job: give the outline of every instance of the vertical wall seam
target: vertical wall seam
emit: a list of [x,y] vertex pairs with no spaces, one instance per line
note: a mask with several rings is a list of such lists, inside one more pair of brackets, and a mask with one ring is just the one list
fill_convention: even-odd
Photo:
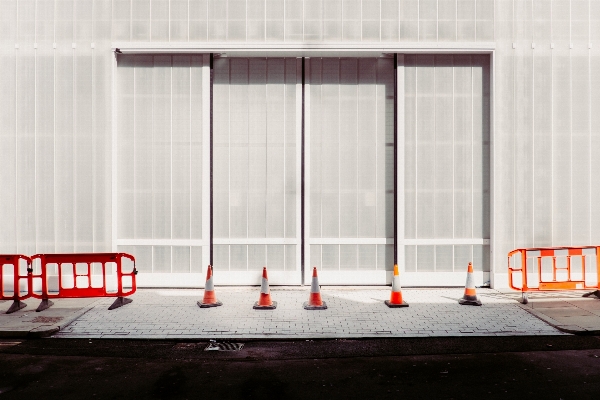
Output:
[[[38,93],[37,84],[37,44],[34,47],[34,194],[34,232],[33,244],[36,254],[38,251],[39,229],[38,218],[38,204],[37,197],[38,193],[37,184],[37,161],[38,157],[37,150],[37,138],[38,134],[37,127],[37,97]],[[37,0],[34,6],[34,43],[37,43]]]
[[593,162],[592,155],[592,116],[592,101],[591,88],[592,84],[591,63],[591,39],[592,41],[591,32],[591,7],[590,0],[588,0],[588,72],[588,123],[588,128],[589,132],[588,147],[589,163],[588,182],[589,190],[588,194],[589,198],[589,230],[588,243],[591,244],[592,240],[592,198],[592,166]]
[[[18,188],[19,177],[18,160],[18,136],[19,138],[18,131],[19,128],[18,119],[19,106],[18,101],[18,91],[19,87],[18,83],[19,75],[18,63],[19,55],[18,47],[15,45],[15,98],[14,96],[15,104],[15,160],[14,164],[15,168],[15,189],[14,193],[15,205],[15,215],[14,219],[15,237],[15,252],[19,253],[19,242],[18,217],[19,213]],[[16,41],[18,44],[19,36],[19,4],[18,0],[16,2]]]
[[[72,164],[73,170],[71,186],[72,185],[73,212],[72,225],[73,237],[71,246],[75,252],[78,248],[77,231],[78,210],[77,203],[77,182],[78,172],[76,167],[77,143],[77,123],[76,119],[77,109],[77,86],[76,82],[77,72],[76,54],[75,56],[76,49],[73,45],[76,43],[75,26],[75,20],[72,24],[73,47],[71,51],[72,59],[72,67],[73,71],[72,82],[72,107],[73,111],[72,116]],[[73,5],[73,15],[76,15],[76,3],[74,0]]]
[[[436,64],[437,58],[435,54],[433,57],[433,127],[433,147],[432,152],[434,156],[432,161],[433,165],[433,192],[432,201],[433,205],[432,210],[435,216],[436,206],[436,191],[437,165],[436,158],[437,148],[436,144],[437,134],[436,128],[437,129],[436,113],[437,109],[436,98]],[[435,272],[437,269],[437,245],[433,245],[433,271]],[[433,221],[433,229],[432,236],[435,237],[436,235],[436,219],[434,216]]]
[[[193,145],[192,136],[192,118],[193,112],[192,103],[192,91],[193,63],[194,57],[190,55],[189,62],[189,88],[188,86],[189,94],[189,134],[188,141],[189,139],[188,153],[189,157],[188,172],[189,193],[188,202],[188,210],[190,218],[188,232],[188,237],[191,241],[193,237],[192,232],[192,227],[195,221],[192,217],[193,213],[192,208],[192,194],[193,190],[192,181],[192,174],[195,172],[192,167],[192,143]],[[190,262],[188,268],[188,272],[192,272],[192,248],[190,245],[189,250],[189,256]],[[201,216],[203,216],[202,208],[205,206],[202,200],[203,195],[201,198]],[[189,11],[188,13],[188,41],[189,39]],[[202,163],[200,168],[201,172],[201,176],[203,176],[203,167]],[[201,155],[203,156],[202,147],[201,145],[200,150]],[[203,224],[207,223],[202,217]],[[203,73],[203,68],[201,68],[201,73]],[[189,0],[188,1],[188,11],[189,9]],[[203,237],[201,238],[204,240],[207,238]]]
[[[531,206],[532,214],[531,230],[532,240],[532,246],[536,246],[536,234],[535,236],[536,228],[536,207],[535,203],[536,195],[536,182],[535,175],[536,175],[535,140],[536,133],[535,126],[535,56],[535,52],[532,48],[531,53],[532,63],[531,74],[532,84],[531,82],[532,92],[531,100],[532,108],[532,151],[532,177],[533,175],[532,184],[532,202]],[[532,6],[532,14],[533,12],[533,4]],[[533,21],[533,15],[532,18]]]
[[[415,175],[414,194],[415,205],[414,212],[415,218],[414,223],[414,227],[415,233],[414,238],[417,239],[419,238],[418,225],[418,215],[419,217],[418,208],[418,77],[419,65],[418,61],[419,55],[414,55],[415,63],[415,95],[414,99],[415,105],[414,118],[414,146],[415,162],[415,166],[414,177]],[[418,246],[414,246],[415,252],[415,271],[418,272]]]
[[[56,49],[53,45],[53,117],[53,195],[53,222],[54,244],[54,250],[56,253],[58,246],[57,213],[56,184]],[[56,40],[55,33],[56,35],[56,4],[55,2],[53,12],[53,44]]]
[[[213,150],[214,142],[214,117],[213,112],[214,102],[213,98],[214,94],[214,54],[210,52],[209,61],[209,177],[209,197],[210,195],[209,208],[210,221],[209,228],[209,253],[210,265],[213,265],[214,257],[213,258],[214,250],[213,240],[214,234],[214,212],[213,201],[214,197],[213,176],[213,170],[214,154]],[[228,175],[228,185],[230,189],[230,178]],[[229,233],[230,225],[228,220],[228,233]],[[230,262],[228,259],[228,268],[230,268]],[[228,210],[228,219],[230,218],[229,216],[230,210]],[[230,207],[230,196],[229,201],[228,207]],[[230,163],[230,154],[228,162]],[[230,130],[228,123],[228,131]],[[228,245],[228,250],[231,248]]]
[[[570,103],[569,112],[569,130],[570,146],[569,150],[570,154],[570,178],[569,182],[570,188],[570,219],[569,223],[570,227],[570,234],[569,245],[573,245],[573,174],[573,122],[572,124],[573,116],[573,85],[572,62],[572,53],[570,49],[569,54],[569,99]],[[569,0],[569,47],[571,50],[572,36],[572,1]]]
[[[170,230],[169,235],[172,240],[173,238],[173,57],[171,54],[170,59],[170,102],[170,183]],[[171,272],[173,272],[173,245],[170,249],[171,261]],[[169,3],[169,17],[170,15],[170,1]],[[169,30],[169,36],[170,34],[170,28]]]
[[305,94],[305,58],[302,56],[301,63],[301,111],[300,148],[300,190],[300,239],[300,261],[301,281],[301,285],[304,285],[305,264],[306,260],[305,253],[306,242],[305,233],[305,156],[306,147],[305,136],[305,126],[306,122],[305,117],[305,103],[306,99]]
[[[393,184],[394,202],[394,240],[393,255],[394,265],[398,265],[398,228],[399,230],[398,221],[398,170],[399,166],[398,157],[398,80],[398,54],[394,53],[394,75],[393,79],[394,89],[393,95],[394,99],[393,130],[394,130],[393,134],[394,166],[394,180]],[[376,186],[375,193],[377,193],[377,183],[378,179],[377,158],[376,159],[375,167],[376,173],[376,180],[375,178]],[[377,221],[377,206],[376,209],[376,216],[375,221]],[[376,157],[377,155],[377,142],[376,144]]]
[[[92,48],[91,53],[91,98],[91,123],[92,127],[91,131],[92,141],[92,147],[93,153],[91,162],[92,164],[92,247],[92,252],[95,252],[96,248],[96,210],[97,206],[96,195],[96,161],[97,163],[95,144],[96,133],[95,124],[96,120],[95,116],[95,94],[96,90],[95,79],[95,48]],[[94,29],[95,15],[94,9],[95,1],[92,1],[92,41],[95,42],[95,33]]]
[[[452,238],[456,238],[456,191],[455,187],[456,171],[456,153],[454,147],[452,150],[452,231]],[[456,98],[455,89],[455,75],[456,69],[454,63],[455,60],[453,56],[452,75],[452,139],[452,143],[455,144],[455,137],[456,129],[455,122],[456,106],[455,102]],[[453,272],[455,267],[454,262],[455,262],[454,258],[455,246],[453,246]]]

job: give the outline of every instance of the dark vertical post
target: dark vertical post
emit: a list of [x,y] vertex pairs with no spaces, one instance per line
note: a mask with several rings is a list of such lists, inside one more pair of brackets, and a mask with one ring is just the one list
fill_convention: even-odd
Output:
[[304,213],[305,197],[305,144],[305,58],[302,56],[302,69],[301,73],[302,77],[302,83],[301,87],[302,93],[301,122],[301,178],[300,176],[301,182],[301,236],[300,240],[301,262],[301,284],[304,285],[305,261],[305,244],[304,240],[305,236],[305,222],[304,224],[305,217]]
[[393,116],[394,120],[393,124],[394,130],[394,136],[393,134],[394,142],[394,184],[393,188],[394,192],[394,259],[394,264],[398,264],[398,219],[397,221],[398,215],[398,162],[398,113],[397,106],[398,108],[397,77],[397,53],[394,53],[394,80],[393,78],[394,86],[393,90],[394,92],[394,111]]
[[213,207],[213,91],[214,69],[214,55],[212,52],[210,55],[210,145],[209,143],[210,149],[210,223],[209,246],[210,262],[209,260],[210,265],[213,265],[213,214],[214,216]]

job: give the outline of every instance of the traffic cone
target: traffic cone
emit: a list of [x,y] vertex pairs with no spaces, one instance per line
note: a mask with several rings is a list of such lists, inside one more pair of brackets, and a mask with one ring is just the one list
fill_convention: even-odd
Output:
[[213,267],[210,265],[208,265],[204,296],[202,302],[197,301],[197,305],[201,308],[205,308],[221,306],[222,302],[218,301],[214,290],[213,275]]
[[320,289],[318,281],[317,270],[314,266],[311,284],[311,291],[309,297],[309,301],[303,303],[304,309],[309,310],[322,310],[327,309],[326,303],[322,301],[320,293]]
[[264,267],[262,277],[261,290],[260,294],[259,301],[255,302],[253,308],[256,309],[271,310],[276,308],[278,302],[273,302],[271,299],[269,287],[266,267]]
[[396,263],[394,266],[394,273],[392,281],[392,288],[390,300],[386,300],[385,303],[389,308],[407,307],[410,305],[403,301],[402,297],[398,267]]
[[464,305],[482,306],[481,302],[477,297],[474,282],[473,274],[473,270],[472,263],[469,261],[468,268],[467,278],[466,282],[464,295],[462,299],[459,299],[459,304]]

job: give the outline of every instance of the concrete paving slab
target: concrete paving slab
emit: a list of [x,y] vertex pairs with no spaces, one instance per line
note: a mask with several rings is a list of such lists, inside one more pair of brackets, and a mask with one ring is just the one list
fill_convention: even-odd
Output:
[[579,316],[584,317],[593,317],[595,315],[583,309],[571,305],[567,307],[555,308],[533,308],[536,310],[549,316],[554,318],[559,317],[575,317]]
[[10,314],[5,314],[12,303],[12,301],[4,301],[0,302],[0,337],[6,338],[47,337],[63,329],[86,312],[93,308],[98,299],[94,298],[88,298],[86,299],[60,299],[54,300],[54,305],[48,309],[41,312],[35,312],[40,300],[34,299],[29,299],[25,300],[27,307]]
[[278,304],[277,310],[253,311],[252,305],[258,297],[258,288],[246,287],[216,287],[216,294],[224,306],[204,309],[197,308],[196,301],[202,298],[203,290],[143,289],[133,295],[134,303],[113,311],[106,310],[109,300],[103,299],[91,310],[65,329],[57,333],[55,337],[153,338],[206,339],[322,338],[415,337],[454,336],[538,335],[559,335],[563,333],[520,308],[519,303],[492,289],[477,289],[484,307],[460,306],[458,301],[464,293],[463,288],[417,289],[403,289],[403,297],[410,307],[390,310],[383,302],[391,295],[389,287],[322,287],[321,295],[330,307],[326,310],[310,311],[302,309],[302,303],[308,299],[310,287],[271,287],[271,296]]
[[[565,292],[535,293],[526,306],[519,303],[520,293],[478,288],[478,294],[485,306],[481,307],[459,306],[458,300],[463,294],[462,288],[415,288],[403,289],[403,296],[410,306],[402,309],[389,309],[382,302],[389,298],[389,287],[322,287],[322,297],[330,306],[328,310],[310,311],[302,309],[302,303],[308,299],[309,287],[271,287],[272,300],[278,301],[278,308],[267,312],[253,310],[252,305],[258,297],[258,287],[217,287],[217,295],[224,306],[200,310],[195,301],[202,298],[203,290],[159,289],[140,289],[132,297],[133,303],[112,311],[106,310],[114,298],[55,300],[55,306],[36,314],[37,301],[28,299],[29,307],[10,315],[0,314],[0,337],[20,337],[43,336],[99,338],[178,338],[182,339],[265,338],[347,338],[392,337],[548,335],[572,334],[600,334],[600,300],[593,298],[582,298],[579,291]],[[12,302],[0,302],[0,311],[7,310]]]
[[[529,297],[529,303],[525,305],[519,304],[522,308],[544,321],[562,331],[568,333],[577,334],[600,335],[600,312],[596,312],[600,300],[590,297],[591,298],[574,297],[571,295],[566,295],[561,292],[552,292],[552,298],[550,301],[548,294],[541,299],[533,300]],[[548,303],[552,306],[547,307]]]

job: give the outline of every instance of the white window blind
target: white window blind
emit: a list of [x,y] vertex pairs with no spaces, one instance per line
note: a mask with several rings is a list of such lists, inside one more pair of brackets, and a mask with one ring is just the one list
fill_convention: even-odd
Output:
[[[471,260],[475,269],[489,271],[489,245],[476,243],[490,238],[490,182],[489,71],[489,60],[487,56],[436,55],[405,55],[405,239],[417,239],[437,240],[441,244],[431,245],[410,245],[405,248],[406,271],[463,271]],[[445,239],[472,239],[474,243],[458,244],[443,243]]]
[[310,101],[308,134],[310,144],[308,149],[309,188],[307,221],[309,225],[310,265],[326,269],[393,269],[394,205],[393,183],[394,179],[393,125],[394,107],[394,73],[393,58],[369,59],[310,58],[308,78]]
[[136,256],[140,272],[199,272],[203,263],[200,245],[204,245],[202,231],[202,145],[202,56],[171,55],[155,56],[119,56],[117,70],[118,146],[117,163],[118,240],[119,250],[129,252]]
[[300,61],[294,58],[287,59],[269,58],[219,58],[214,61],[213,162],[214,264],[216,270],[260,270],[264,266],[274,270],[295,270],[300,267],[297,261],[299,253],[298,214],[299,194],[297,184],[300,178],[297,151],[299,144],[297,86],[301,70]]

